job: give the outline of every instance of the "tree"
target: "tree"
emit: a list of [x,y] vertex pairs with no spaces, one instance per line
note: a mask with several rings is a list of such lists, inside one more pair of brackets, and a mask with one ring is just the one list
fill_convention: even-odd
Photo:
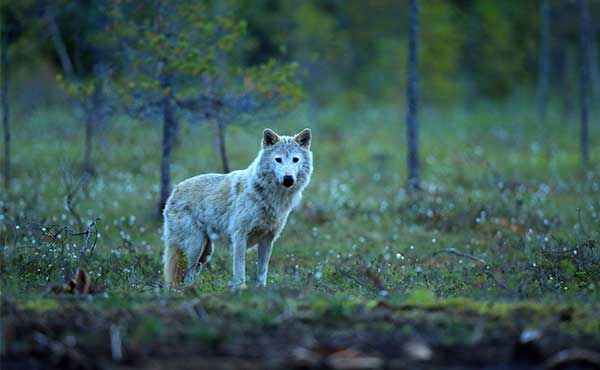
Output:
[[407,186],[409,190],[415,190],[419,188],[420,178],[419,169],[418,146],[418,128],[419,124],[418,119],[418,86],[419,82],[418,65],[418,43],[419,21],[419,4],[418,0],[410,0],[409,5],[409,17],[408,48],[408,67],[407,98],[407,129],[408,151],[408,181]]
[[588,0],[579,0],[578,4],[580,13],[580,97],[580,141],[582,156],[582,160],[584,164],[589,164],[589,125],[588,121],[589,109],[590,72],[590,43],[591,21]]
[[597,102],[597,104],[600,104],[600,67],[598,61],[598,43],[595,36],[597,33],[597,25],[595,21],[591,21],[590,28],[591,41],[590,42],[590,53],[591,69],[592,93],[593,101]]
[[[66,2],[47,2],[45,7],[44,20],[52,42],[53,49],[60,63],[63,72],[57,76],[57,82],[71,98],[77,110],[82,113],[85,129],[82,162],[83,173],[89,175],[95,174],[96,170],[93,164],[93,147],[95,133],[99,124],[109,113],[108,95],[105,86],[110,73],[109,65],[113,62],[108,57],[114,47],[114,39],[106,35],[106,29],[108,20],[107,15],[103,8],[104,3],[100,1],[90,4],[64,1]],[[77,22],[71,27],[79,32],[70,35],[70,39],[66,40],[63,34],[69,35],[68,31],[61,30],[61,22],[71,18],[76,18]],[[81,58],[83,53],[87,58]]]
[[[245,55],[238,53],[234,47],[217,47],[215,51],[214,68],[210,74],[205,74],[199,85],[201,93],[191,98],[177,99],[178,107],[200,114],[210,125],[214,129],[215,147],[221,160],[223,172],[228,173],[230,169],[226,146],[226,135],[227,127],[233,123],[242,124],[259,119],[261,114],[276,111],[284,111],[294,106],[302,97],[300,86],[295,78],[298,67],[297,63],[280,63],[272,59],[248,68],[242,67],[238,64],[244,63]],[[232,12],[228,12],[227,1],[214,3],[211,13],[217,22],[215,33],[218,39],[225,37],[229,31],[227,23],[235,23]],[[246,35],[246,21],[238,23],[241,27],[237,28],[235,33],[229,35],[231,45],[240,45]],[[241,63],[235,64],[236,60]]]
[[257,120],[269,114],[275,114],[291,109],[303,97],[298,83],[294,77],[298,68],[296,63],[283,64],[272,60],[260,65],[247,68],[238,67],[236,71],[217,69],[210,82],[205,79],[201,86],[202,93],[190,98],[180,98],[176,100],[178,107],[188,111],[198,113],[216,128],[217,150],[222,162],[223,172],[229,172],[229,166],[226,152],[225,139],[225,130],[232,123],[243,124]]
[[10,115],[9,90],[10,80],[10,71],[11,67],[14,63],[9,52],[10,45],[15,43],[22,35],[23,31],[22,18],[20,13],[29,5],[27,1],[20,2],[6,2],[0,2],[0,85],[0,107],[2,111],[3,143],[2,169],[3,177],[3,184],[5,191],[9,192],[12,180],[11,151],[11,138]]
[[[211,117],[210,121],[215,133],[215,143],[216,151],[220,157],[224,174],[225,173],[229,173],[230,169],[226,146],[226,125],[220,117]],[[226,73],[227,65],[226,55],[221,50],[216,49],[215,62],[216,72],[220,74]],[[215,17],[221,17],[227,15],[226,2],[224,1],[219,1],[213,7],[213,13]],[[223,31],[222,29],[217,31],[217,35],[221,35]]]
[[10,134],[9,115],[8,90],[9,80],[8,76],[9,70],[8,41],[9,25],[7,17],[5,15],[5,10],[3,7],[0,22],[0,59],[1,77],[2,85],[0,89],[0,102],[2,109],[3,141],[4,147],[3,176],[5,192],[9,190],[11,178],[10,171],[10,146],[11,138]]
[[548,88],[550,68],[550,11],[548,3],[548,0],[540,0],[540,35],[538,80],[537,107],[538,115],[541,119],[545,118],[547,102]]
[[34,46],[35,42],[28,39],[27,22],[31,14],[33,1],[25,0],[20,1],[4,1],[0,2],[0,107],[2,111],[3,143],[2,169],[3,177],[3,184],[5,191],[9,191],[12,179],[11,146],[11,139],[9,88],[11,84],[10,77],[10,70],[13,65],[18,67],[21,61],[16,56],[18,49],[13,47],[12,54],[10,48],[11,44],[15,44],[23,39],[27,39],[30,50],[38,49]]
[[[294,105],[302,95],[294,77],[297,65],[293,63],[282,64],[273,60],[262,64],[246,68],[242,66],[239,44],[245,34],[246,23],[235,18],[230,14],[215,14],[210,8],[210,3],[192,0],[155,1],[150,4],[127,0],[115,0],[111,9],[112,27],[122,38],[130,68],[126,73],[130,78],[121,91],[130,112],[138,116],[161,117],[163,127],[160,178],[159,212],[163,209],[170,192],[170,164],[175,137],[182,114],[187,113],[217,124],[220,143],[219,148],[225,172],[229,170],[225,148],[225,127],[231,123],[241,123],[257,113],[264,112],[269,108],[286,108]],[[218,62],[226,59],[227,63]]]
[[170,172],[171,156],[178,124],[176,98],[175,92],[180,93],[186,89],[191,78],[197,78],[207,71],[214,58],[214,50],[209,50],[203,37],[214,34],[214,23],[206,21],[206,12],[201,2],[172,1],[168,2],[156,1],[141,3],[133,1],[118,1],[114,0],[109,10],[112,30],[122,39],[126,59],[131,68],[123,73],[131,77],[120,91],[131,114],[140,117],[159,117],[162,121],[162,130],[160,172],[160,190],[158,208],[161,212],[170,193]]
[[93,149],[95,132],[100,123],[105,119],[109,112],[105,85],[109,74],[108,68],[98,63],[94,69],[94,74],[88,78],[70,79],[65,79],[61,74],[57,77],[59,84],[74,100],[75,104],[82,113],[85,126],[83,159],[82,162],[82,169],[84,174],[91,175],[95,174],[96,170],[93,164]]

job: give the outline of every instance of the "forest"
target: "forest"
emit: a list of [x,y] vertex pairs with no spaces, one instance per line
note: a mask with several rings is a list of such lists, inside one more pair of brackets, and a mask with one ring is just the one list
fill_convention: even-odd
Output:
[[[600,0],[585,0],[0,0],[0,118],[2,122],[0,205],[0,369],[26,369],[599,369],[600,361]],[[237,174],[288,137],[270,136],[268,128],[280,135],[310,134],[308,144],[294,136],[290,145],[311,151],[314,170],[300,202],[291,212],[263,270],[263,247],[248,248],[242,285],[236,285],[236,247],[220,242],[199,272],[180,284],[165,282],[163,263],[168,198],[180,182],[201,174]]]

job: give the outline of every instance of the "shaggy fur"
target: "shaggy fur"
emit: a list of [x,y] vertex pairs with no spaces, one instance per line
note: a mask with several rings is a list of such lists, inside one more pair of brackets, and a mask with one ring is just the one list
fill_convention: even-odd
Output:
[[[164,212],[164,236],[165,248],[163,258],[165,280],[173,285],[192,280],[194,276],[210,258],[216,244],[220,242],[232,244],[233,270],[232,287],[244,286],[246,280],[245,265],[246,249],[258,244],[258,284],[266,286],[269,261],[274,241],[278,238],[292,209],[300,202],[303,190],[309,183],[312,172],[311,131],[306,129],[294,136],[280,136],[270,129],[264,129],[262,147],[253,163],[246,169],[224,174],[204,174],[186,180],[176,186],[167,202]],[[185,255],[187,269],[181,268],[180,259]]]

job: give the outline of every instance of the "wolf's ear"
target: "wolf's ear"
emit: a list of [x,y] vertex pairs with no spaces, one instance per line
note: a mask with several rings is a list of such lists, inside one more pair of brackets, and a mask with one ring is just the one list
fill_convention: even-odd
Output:
[[281,140],[280,136],[272,130],[267,128],[266,128],[263,133],[262,147],[265,148],[271,146],[275,144]]
[[312,136],[310,128],[306,128],[294,136],[294,141],[295,141],[302,147],[306,149],[310,149]]

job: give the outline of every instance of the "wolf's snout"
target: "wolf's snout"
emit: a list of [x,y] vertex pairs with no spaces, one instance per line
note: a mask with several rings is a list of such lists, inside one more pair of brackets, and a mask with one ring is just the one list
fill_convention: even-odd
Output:
[[287,175],[283,177],[283,181],[282,183],[284,186],[289,188],[290,187],[294,184],[294,180],[293,176]]

